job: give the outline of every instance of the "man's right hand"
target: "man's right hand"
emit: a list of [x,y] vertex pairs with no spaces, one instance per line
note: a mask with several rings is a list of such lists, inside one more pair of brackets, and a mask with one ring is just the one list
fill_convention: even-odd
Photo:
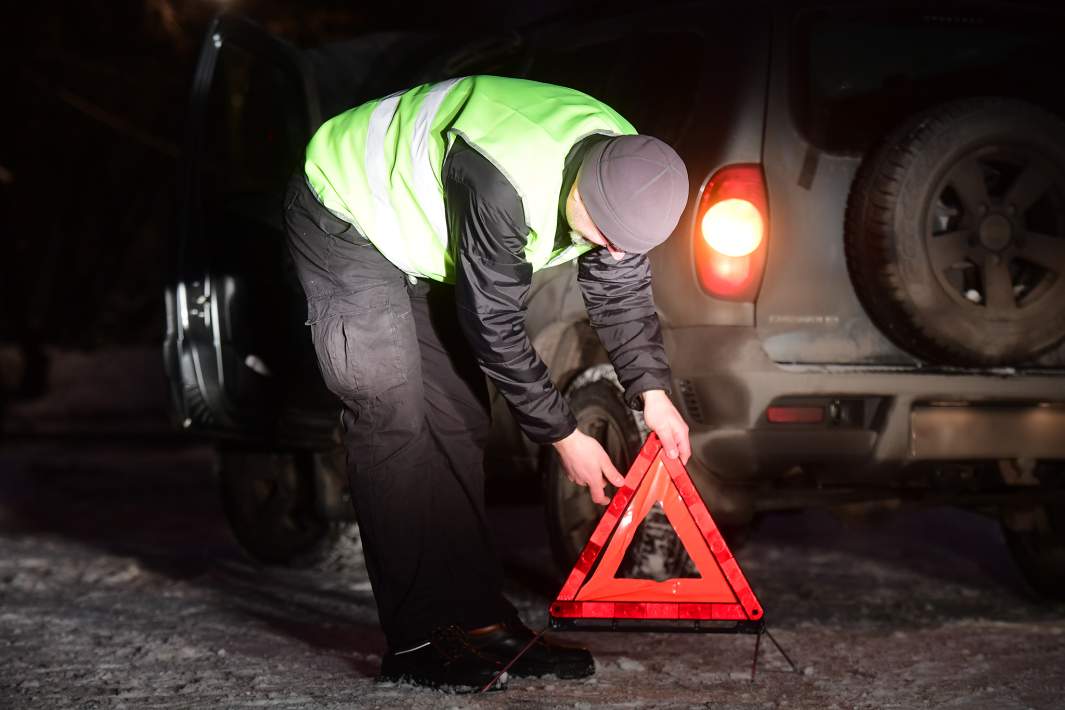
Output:
[[605,494],[605,486],[607,481],[617,487],[622,487],[625,478],[617,470],[606,452],[597,440],[584,434],[578,429],[563,439],[553,443],[568,478],[576,485],[589,488],[589,492],[593,502],[600,505],[607,505],[610,499]]

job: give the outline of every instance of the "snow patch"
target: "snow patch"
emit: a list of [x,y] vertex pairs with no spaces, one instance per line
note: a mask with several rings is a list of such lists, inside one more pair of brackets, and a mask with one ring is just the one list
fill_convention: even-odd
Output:
[[622,656],[623,657],[618,658],[616,662],[619,668],[624,671],[642,671],[646,670],[645,666],[640,662],[634,659]]

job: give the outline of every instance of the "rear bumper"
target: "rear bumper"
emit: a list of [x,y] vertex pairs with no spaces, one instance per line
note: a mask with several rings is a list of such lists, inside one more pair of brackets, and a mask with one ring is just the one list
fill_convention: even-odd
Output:
[[[738,482],[778,476],[797,466],[852,468],[851,480],[876,479],[877,473],[918,461],[1014,458],[1065,458],[1065,371],[984,371],[866,366],[781,365],[768,359],[751,327],[707,327],[666,330],[665,336],[673,370],[675,394],[690,425],[694,459],[720,480]],[[820,422],[775,423],[766,416],[769,406],[823,407],[825,415]]]
[[973,405],[927,406],[915,406],[910,415],[910,457],[918,460],[1011,458],[1065,459],[1065,405],[1038,404],[1033,406],[989,407]]

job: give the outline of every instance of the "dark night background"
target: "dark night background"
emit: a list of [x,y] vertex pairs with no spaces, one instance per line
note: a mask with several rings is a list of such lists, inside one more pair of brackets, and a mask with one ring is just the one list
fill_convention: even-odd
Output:
[[[177,268],[177,188],[190,88],[205,28],[219,9],[233,9],[298,46],[311,46],[376,30],[430,30],[467,38],[569,14],[591,17],[623,12],[642,3],[551,0],[363,3],[350,0],[106,0],[37,0],[8,11],[0,24],[5,99],[0,118],[0,602],[0,707],[322,707],[331,710],[367,704],[411,709],[439,707],[440,696],[373,684],[385,645],[360,551],[307,569],[263,567],[244,554],[229,529],[218,486],[218,451],[170,422],[163,360],[164,290]],[[580,683],[541,679],[495,694],[491,707],[597,706],[710,707],[1059,707],[1065,687],[1065,607],[1033,601],[994,520],[961,509],[894,509],[868,511],[859,506],[768,514],[737,555],[773,617],[773,630],[799,663],[796,674],[763,642],[758,683],[749,683],[753,638],[695,634],[587,634],[574,640],[594,647],[597,675]],[[558,587],[540,505],[496,494],[489,512],[508,580],[506,590],[530,624],[542,625]]]
[[222,3],[199,0],[123,0],[108,3],[46,2],[22,4],[2,26],[7,102],[0,119],[0,219],[3,249],[0,255],[0,393],[24,398],[44,388],[44,349],[50,346],[85,351],[110,346],[160,344],[164,329],[162,289],[174,261],[175,185],[192,74],[205,25],[222,6],[238,11],[298,45],[310,45],[381,29],[434,29],[464,34],[496,31],[566,13],[584,15],[618,13],[639,3],[605,3],[598,0],[501,3],[480,0],[446,3],[358,3],[329,0],[295,3],[266,0]]
[[[326,0],[298,4],[263,0],[240,3],[216,3],[199,0],[123,0],[109,3],[51,2],[24,4],[3,23],[7,102],[0,118],[0,216],[3,250],[0,260],[0,392],[23,400],[45,389],[49,347],[91,353],[110,347],[160,345],[164,329],[162,289],[174,263],[175,186],[190,85],[203,32],[211,16],[223,6],[236,10],[298,45],[310,45],[378,29],[454,29],[456,33],[489,32],[550,16],[563,10],[561,1],[496,4],[491,2],[370,4]],[[597,3],[569,4],[568,11],[595,12]]]

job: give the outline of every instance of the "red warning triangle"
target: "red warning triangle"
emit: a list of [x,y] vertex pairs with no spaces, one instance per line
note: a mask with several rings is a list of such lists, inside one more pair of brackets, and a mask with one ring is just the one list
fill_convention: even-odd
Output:
[[[666,457],[657,436],[651,433],[625,478],[624,484],[615,494],[550,609],[554,618],[756,621],[762,618],[763,610],[680,460]],[[655,503],[660,504],[699,573],[700,577],[657,580],[617,578],[616,574],[637,529]]]

